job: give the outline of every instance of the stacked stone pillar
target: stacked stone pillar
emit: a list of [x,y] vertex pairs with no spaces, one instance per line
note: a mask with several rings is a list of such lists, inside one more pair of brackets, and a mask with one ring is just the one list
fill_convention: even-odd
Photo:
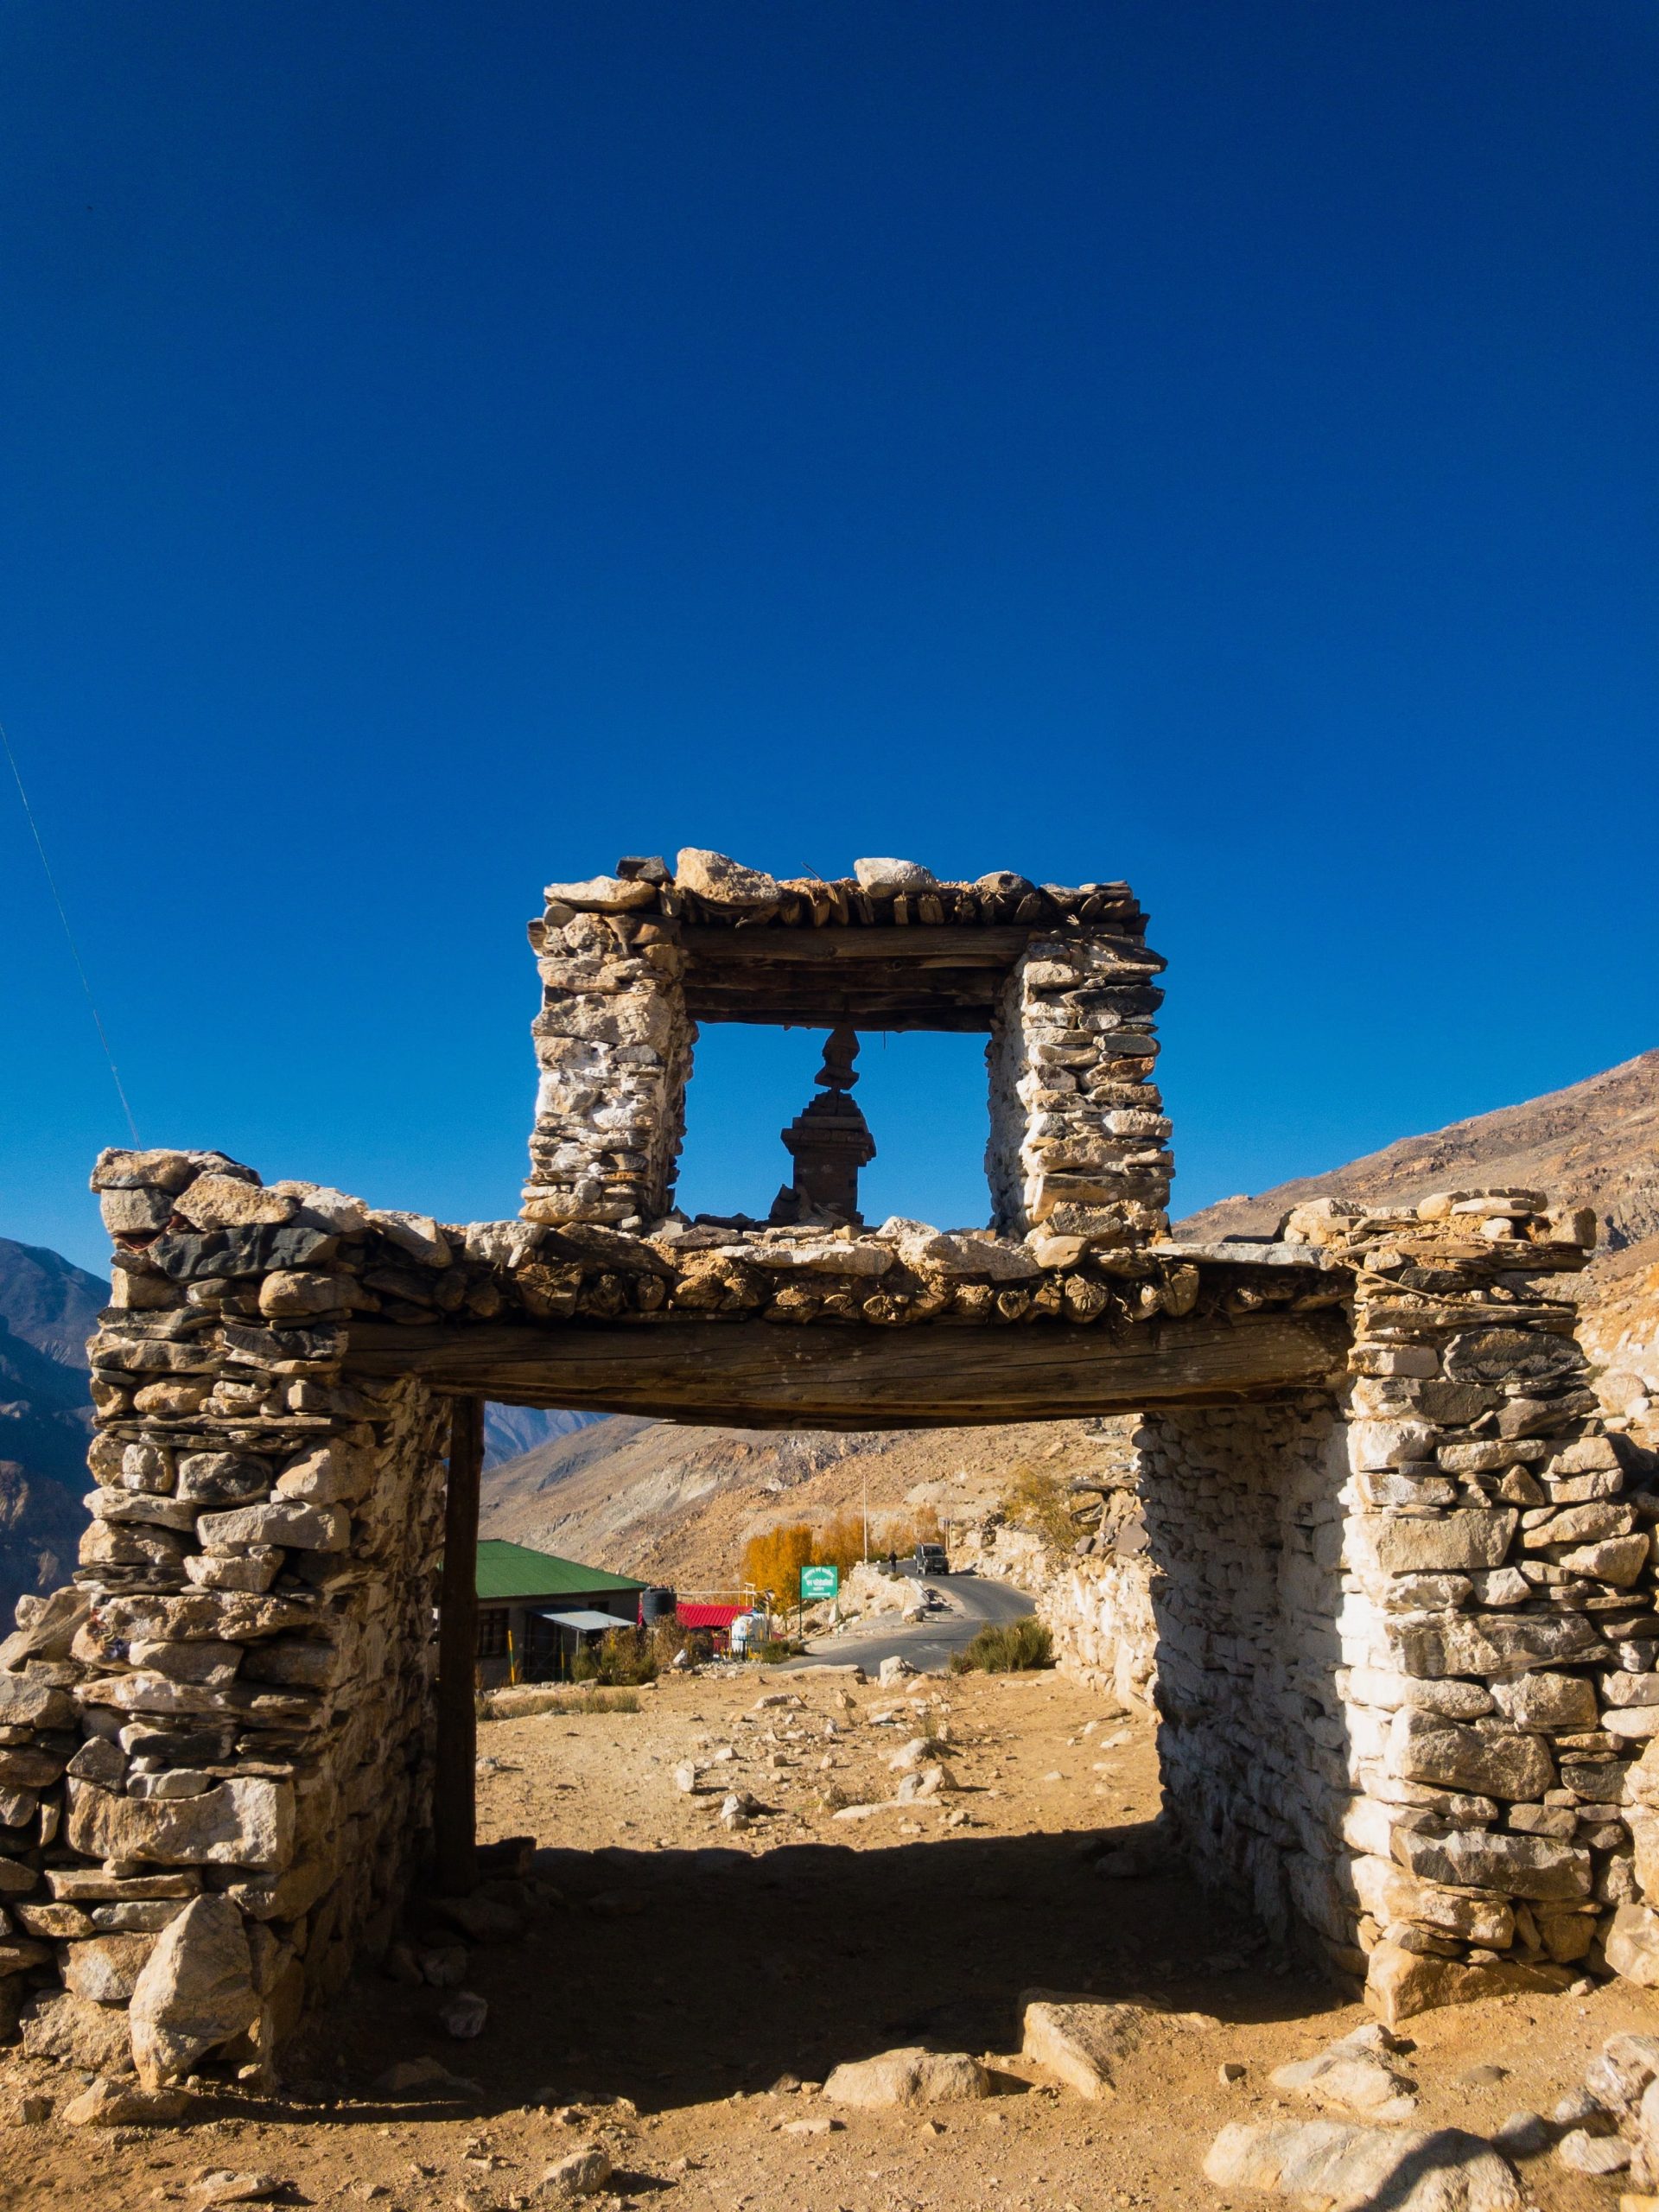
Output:
[[1164,995],[1151,980],[1166,964],[1141,941],[1096,931],[1090,936],[1035,936],[1016,960],[1001,993],[988,1053],[991,1128],[985,1159],[995,1226],[1005,1234],[1070,1240],[1070,1250],[1138,1249],[1165,1230],[1173,1160],[1165,1147],[1171,1130],[1154,1077],[1159,1047],[1152,1020]]
[[375,1213],[337,1192],[296,1183],[270,1187],[221,1154],[108,1153],[93,1177],[115,1243],[115,1300],[90,1348],[99,1428],[90,1452],[92,1519],[72,1586],[19,1607],[20,1628],[0,1649],[0,1887],[10,1931],[0,1950],[0,2028],[19,2025],[30,2052],[160,2080],[189,2071],[202,2058],[261,2064],[309,2003],[337,1989],[356,1952],[385,1942],[429,1821],[432,1641],[446,1410],[418,1380],[349,1386],[340,1376],[345,1321],[359,1305],[424,1317],[443,1302],[452,1254],[442,1230],[420,1217]]
[[1281,1408],[1155,1415],[1142,1429],[1141,1482],[1157,1563],[1162,1745],[1172,1809],[1198,1864],[1245,1891],[1272,1924],[1301,1930],[1389,2017],[1484,1994],[1563,1986],[1588,1965],[1640,1971],[1650,1946],[1625,1812],[1633,1755],[1659,1732],[1659,1615],[1654,1609],[1650,1529],[1659,1512],[1650,1459],[1603,1419],[1555,1274],[1579,1264],[1594,1223],[1548,1213],[1541,1193],[1451,1193],[1407,1211],[1368,1214],[1327,1202],[1291,1216],[1286,1233],[1353,1274],[1354,1338],[1347,1382],[1334,1398]]
[[634,1226],[659,1220],[670,1208],[684,1124],[684,1102],[696,1030],[685,1010],[677,924],[658,916],[656,883],[618,877],[548,887],[543,917],[530,926],[543,988],[543,1005],[532,1026],[539,1075],[524,1218],[551,1226],[578,1222]]

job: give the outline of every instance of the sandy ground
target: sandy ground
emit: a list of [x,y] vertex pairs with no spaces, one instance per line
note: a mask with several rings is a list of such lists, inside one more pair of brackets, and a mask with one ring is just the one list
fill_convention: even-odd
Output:
[[[604,2141],[618,2169],[608,2202],[675,2212],[944,2212],[1236,2205],[1201,2178],[1201,2156],[1225,2120],[1289,2113],[1266,2075],[1363,2019],[1320,1981],[1279,1961],[1247,1921],[1203,1896],[1174,1866],[1135,1880],[1103,1880],[1079,1846],[1145,1834],[1159,1802],[1151,1729],[1055,1676],[915,1681],[896,1694],[831,1676],[757,1680],[671,1681],[642,1693],[638,1713],[543,1713],[480,1728],[482,1834],[537,1839],[529,1878],[488,1891],[524,1912],[521,1936],[469,1948],[463,1982],[489,2000],[488,2023],[475,2041],[448,2038],[437,2017],[452,1992],[365,1974],[308,2030],[279,2097],[213,2092],[186,2127],[98,2134],[47,2123],[0,2128],[0,2207],[190,2205],[197,2177],[213,2168],[261,2171],[283,2181],[283,2202],[487,2212],[532,2203],[544,2167],[582,2141]],[[1548,2110],[1615,2028],[1659,2029],[1659,2007],[1622,1984],[1582,1998],[1495,2002],[1413,2022],[1420,2121],[1489,2131],[1517,2107]],[[1124,2065],[1115,2100],[1089,2104],[1017,2061],[1019,1993],[1038,1985],[1211,2016]],[[880,2113],[831,2107],[814,2090],[836,2062],[917,2042],[992,2057],[1002,2093],[988,2102]],[[893,1806],[887,1758],[924,1720],[947,1732],[959,1792],[915,1808]],[[1566,2174],[1548,2155],[1522,2168],[1535,2202],[1556,2212],[1612,2212],[1618,2188]],[[683,1795],[673,1769],[690,1757],[769,1809],[736,1834],[721,1827],[718,1795]],[[433,2057],[476,2087],[391,2095],[374,2085],[393,2062]],[[75,2078],[12,2056],[0,2070],[0,2107],[29,2090],[66,2101]],[[818,1800],[828,1787],[882,1810],[840,1821]],[[432,1916],[414,1915],[415,1937],[453,1942]],[[1486,2087],[1459,2080],[1473,2065],[1504,2069]],[[1217,2079],[1224,2061],[1247,2069],[1236,2087]],[[754,1709],[760,1692],[800,1701]]]

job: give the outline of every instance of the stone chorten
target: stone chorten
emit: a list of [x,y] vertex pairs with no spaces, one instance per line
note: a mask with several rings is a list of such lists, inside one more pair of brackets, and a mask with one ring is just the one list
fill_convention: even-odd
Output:
[[859,1228],[864,1224],[857,1204],[857,1173],[874,1158],[877,1150],[863,1115],[849,1093],[859,1078],[851,1066],[860,1047],[855,1030],[843,1022],[832,1031],[825,1045],[823,1063],[815,1080],[820,1092],[779,1135],[794,1161],[792,1184],[780,1187],[768,1217],[773,1224],[792,1224],[827,1217]]

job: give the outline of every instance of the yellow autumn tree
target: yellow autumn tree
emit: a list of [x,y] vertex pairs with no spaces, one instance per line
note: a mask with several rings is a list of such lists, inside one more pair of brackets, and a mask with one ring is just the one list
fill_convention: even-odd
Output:
[[[847,1508],[815,1529],[806,1522],[788,1523],[763,1530],[748,1539],[743,1550],[741,1571],[744,1580],[763,1592],[770,1591],[780,1606],[793,1605],[799,1599],[801,1567],[806,1564],[832,1564],[839,1568],[843,1583],[864,1554],[864,1527],[861,1511]],[[913,1513],[873,1516],[870,1540],[871,1556],[881,1560],[890,1550],[907,1557],[918,1541],[938,1541],[941,1531],[937,1512],[925,1506]]]
[[849,1510],[837,1514],[816,1531],[813,1560],[817,1563],[834,1564],[839,1569],[843,1583],[864,1553],[863,1522],[861,1513]]
[[744,1580],[763,1592],[770,1592],[779,1606],[795,1605],[800,1595],[800,1568],[815,1558],[812,1528],[804,1522],[786,1524],[760,1531],[747,1540],[743,1551],[741,1571]]

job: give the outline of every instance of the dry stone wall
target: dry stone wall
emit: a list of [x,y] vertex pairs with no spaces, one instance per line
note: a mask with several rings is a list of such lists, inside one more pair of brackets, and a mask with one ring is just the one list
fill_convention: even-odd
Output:
[[417,1378],[346,1379],[349,1330],[366,1317],[416,1332],[444,1321],[703,1319],[1029,1325],[1084,1321],[1122,1331],[1203,1304],[1192,1268],[1142,1256],[1131,1274],[1087,1254],[1046,1268],[1024,1243],[896,1219],[869,1233],[779,1229],[746,1236],[667,1220],[652,1238],[595,1222],[442,1224],[302,1181],[273,1183],[218,1153],[163,1151],[105,1153],[92,1178],[113,1245],[113,1297],[90,1347],[98,1431],[89,1453],[91,1522],[72,1584],[20,1606],[16,1632],[0,1646],[0,2037],[19,2030],[31,2053],[160,2081],[208,2064],[263,2064],[304,2009],[337,1989],[353,1956],[383,1944],[427,1847],[433,1778],[433,1634],[448,1410]]
[[[867,1027],[930,1026],[929,992],[937,991],[938,1026],[988,1029],[989,1135],[986,1156],[994,1226],[1014,1237],[1038,1230],[1058,1253],[1138,1249],[1167,1228],[1169,1126],[1154,1082],[1160,960],[1141,938],[1144,920],[1126,886],[1039,887],[1005,871],[966,882],[942,882],[913,861],[860,861],[851,879],[780,880],[717,854],[687,848],[671,873],[660,860],[622,861],[617,874],[546,887],[543,914],[529,925],[543,994],[533,1031],[540,1075],[523,1215],[537,1224],[656,1228],[671,1213],[697,1026],[687,1010],[688,932],[741,933],[746,959],[719,999],[723,1019],[796,1020],[819,1019]],[[943,929],[1012,934],[1004,978],[970,1015],[930,933]],[[849,968],[908,977],[918,1002],[882,1015],[893,992],[872,991],[868,1020],[840,990]],[[903,935],[914,955],[813,960],[835,935]],[[798,979],[794,995],[778,1001],[778,975]]]
[[1404,1214],[1305,1208],[1275,1249],[1054,1254],[1040,1226],[1023,1242],[896,1220],[863,1234],[496,1224],[454,1229],[301,1182],[269,1185],[222,1154],[106,1154],[94,1179],[116,1245],[116,1297],[93,1343],[92,1520],[73,1586],[26,1606],[0,1657],[0,1991],[33,2050],[161,2077],[213,2059],[254,2062],[390,1928],[429,1826],[433,1604],[442,1508],[445,1409],[417,1380],[346,1380],[349,1327],[364,1314],[417,1331],[442,1320],[745,1318],[1024,1325],[1084,1319],[1111,1330],[1348,1300],[1354,1332],[1346,1380],[1292,1402],[1160,1410],[1136,1431],[1135,1498],[1111,1485],[1084,1553],[1057,1563],[1042,1602],[1071,1664],[1128,1697],[1155,1687],[1170,1812],[1190,1853],[1285,1932],[1300,1931],[1393,2015],[1491,1989],[1559,1986],[1589,1961],[1659,1983],[1659,1774],[1634,1755],[1659,1734],[1659,1613],[1653,1609],[1651,1459],[1599,1409],[1552,1271],[1577,1265],[1587,1225],[1550,1217],[1535,1193],[1449,1198]]
[[1355,1275],[1351,1379],[1334,1404],[1156,1414],[1142,1425],[1141,1481],[1155,1562],[1162,1754],[1173,1816],[1198,1862],[1248,1891],[1268,1921],[1310,1932],[1389,2018],[1479,1994],[1563,1986],[1589,1963],[1659,1980],[1659,1922],[1645,1901],[1649,1871],[1633,1839],[1651,1783],[1632,1756],[1659,1732],[1659,1614],[1655,1613],[1650,1530],[1659,1514],[1651,1458],[1603,1417],[1573,1333],[1573,1309],[1542,1271],[1567,1265],[1594,1224],[1548,1216],[1540,1193],[1449,1194],[1409,1211],[1369,1215],[1328,1202],[1291,1216],[1287,1234],[1319,1245]]
[[1339,1942],[1353,1933],[1342,1911],[1326,1902],[1342,1853],[1339,1823],[1349,1786],[1342,1707],[1337,1688],[1343,1476],[1336,1413],[1327,1399],[1299,1405],[1165,1412],[1148,1416],[1137,1434],[1141,1490],[1150,1535],[1160,1757],[1167,1802],[1186,1854],[1207,1878],[1246,1895],[1256,1914],[1282,1938],[1310,1920]]
[[1033,1533],[1009,1526],[999,1518],[971,1527],[953,1539],[954,1556],[1030,1595],[1037,1615],[1051,1630],[1057,1667],[1070,1678],[1103,1693],[1129,1710],[1147,1713],[1155,1707],[1159,1631],[1153,1603],[1151,1561],[1143,1549],[1120,1554],[1109,1545],[1090,1556],[1052,1548]]
[[188,2072],[207,2054],[259,2065],[311,2002],[337,1989],[356,1950],[385,1942],[429,1821],[434,1606],[445,1411],[417,1380],[367,1389],[341,1381],[342,1325],[372,1282],[438,1284],[450,1262],[447,1240],[429,1220],[371,1212],[338,1192],[294,1183],[263,1188],[251,1172],[215,1154],[106,1154],[93,1179],[116,1242],[115,1302],[90,1346],[99,1427],[90,1454],[92,1516],[73,1585],[18,1607],[18,1630],[0,1649],[0,1892],[9,1927],[0,1951],[0,2027],[21,2028],[29,2050],[111,2071],[135,2064],[152,2081]]
[[1002,989],[987,1056],[992,1128],[985,1159],[996,1227],[1015,1236],[1039,1228],[1046,1238],[1135,1248],[1166,1231],[1172,1159],[1165,1147],[1171,1129],[1153,1079],[1158,1047],[1152,1019],[1164,995],[1151,981],[1165,963],[1135,940],[1096,932],[1086,938],[1037,937],[1020,957]]

